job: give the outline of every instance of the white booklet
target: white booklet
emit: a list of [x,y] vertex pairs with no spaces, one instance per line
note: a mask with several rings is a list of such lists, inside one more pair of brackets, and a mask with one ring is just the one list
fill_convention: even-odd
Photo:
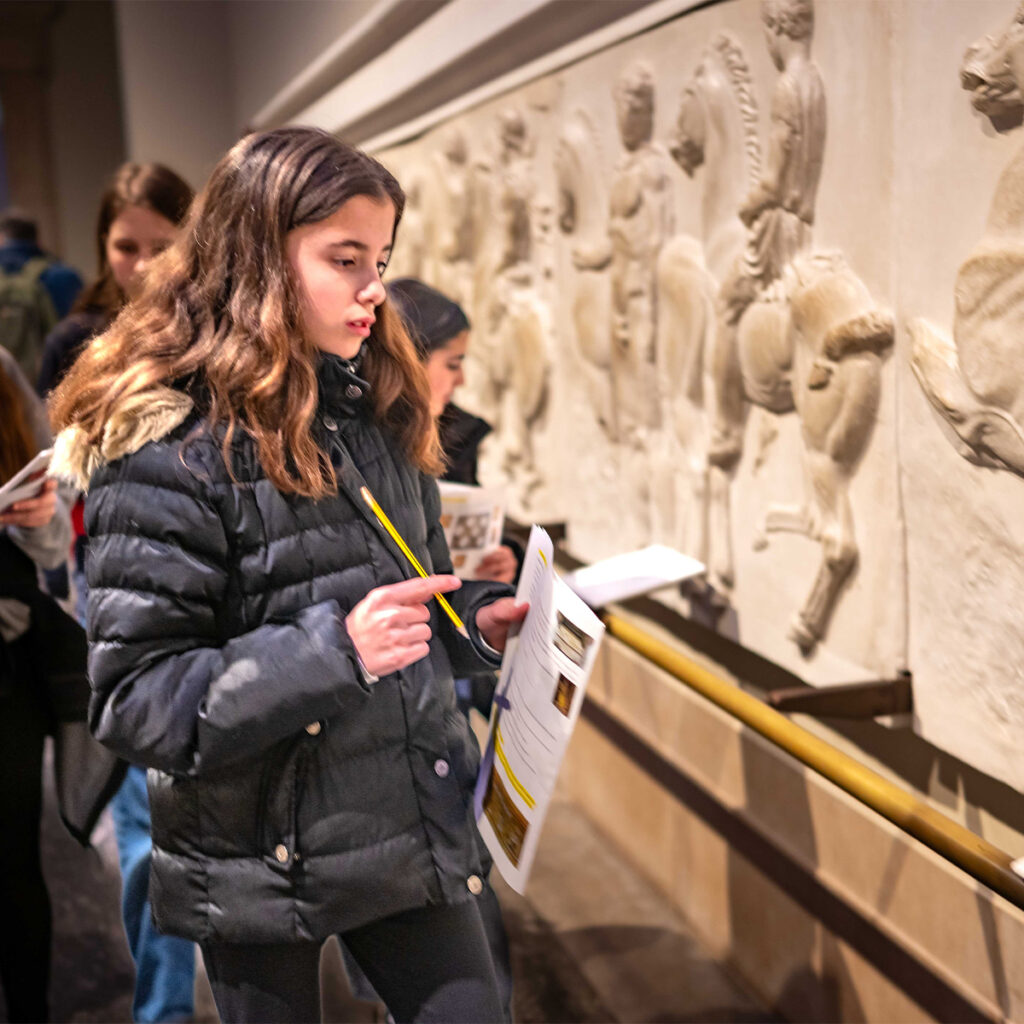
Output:
[[503,525],[505,504],[502,492],[496,489],[442,481],[438,481],[442,505],[440,520],[450,550],[454,572],[459,578],[474,579],[477,568],[484,557],[500,545]]
[[52,449],[45,449],[36,455],[0,488],[0,513],[4,512],[12,505],[20,501],[36,496],[44,484],[45,476],[52,453]]
[[655,544],[639,550],[614,556],[573,571],[564,577],[565,583],[592,607],[599,608],[609,603],[626,599],[703,573],[706,567],[700,561],[666,546]]
[[577,720],[604,631],[603,624],[586,604],[566,586],[553,569],[553,544],[545,531],[535,525],[532,529],[516,595],[517,602],[529,601],[530,609],[517,634],[507,643],[493,705],[488,738],[475,791],[475,807],[479,830],[506,882],[520,894],[525,889],[562,760]]

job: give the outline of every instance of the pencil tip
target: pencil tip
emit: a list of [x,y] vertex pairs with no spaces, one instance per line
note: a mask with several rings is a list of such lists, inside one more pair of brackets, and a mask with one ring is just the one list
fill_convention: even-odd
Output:
[[464,625],[460,626],[456,626],[456,630],[464,639],[468,640],[470,639],[468,631],[466,627]]

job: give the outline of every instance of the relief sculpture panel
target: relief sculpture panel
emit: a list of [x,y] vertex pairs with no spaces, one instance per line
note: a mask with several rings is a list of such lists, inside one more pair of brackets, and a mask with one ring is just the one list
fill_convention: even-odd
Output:
[[[1017,355],[1023,312],[1024,153],[1006,152],[1024,117],[1024,7],[1007,0],[846,0],[732,0],[687,11],[649,31],[567,60],[378,153],[410,186],[412,262],[468,308],[474,335],[464,404],[498,427],[481,466],[486,482],[505,485],[518,518],[565,520],[572,552],[592,559],[658,540],[702,559],[706,576],[661,599],[821,686],[913,672],[917,731],[1002,779],[1024,784],[1024,759],[1009,742],[1024,724],[1024,641],[1009,609],[1024,606],[1024,528],[1016,511],[1024,495],[1024,388]],[[964,733],[975,735],[1000,738],[993,753]]]

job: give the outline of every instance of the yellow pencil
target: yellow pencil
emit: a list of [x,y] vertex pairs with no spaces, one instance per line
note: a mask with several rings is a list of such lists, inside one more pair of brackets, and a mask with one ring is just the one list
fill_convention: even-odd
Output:
[[[381,524],[396,543],[419,576],[425,578],[429,575],[423,568],[416,557],[377,502],[367,487],[363,486],[360,491],[363,498]],[[460,635],[468,639],[468,632],[461,619],[442,594],[435,592],[434,597],[453,623]]]

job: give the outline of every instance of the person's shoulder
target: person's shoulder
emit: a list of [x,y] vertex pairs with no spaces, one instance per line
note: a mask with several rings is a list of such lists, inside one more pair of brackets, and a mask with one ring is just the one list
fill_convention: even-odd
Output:
[[97,307],[90,307],[83,310],[72,312],[57,323],[46,337],[46,345],[58,348],[64,348],[83,343],[102,330],[108,322],[108,315]]
[[463,409],[454,403],[449,403],[445,408],[438,421],[438,425],[443,439],[447,437],[453,442],[459,444],[478,444],[492,429],[491,425],[484,419]]
[[[51,472],[82,490],[91,490],[97,483],[178,477],[178,466],[184,466],[183,451],[192,430],[199,434],[202,425],[190,396],[179,390],[162,385],[126,397],[112,409],[106,419],[101,439],[94,439],[79,425],[73,424],[62,430],[55,441]],[[201,437],[197,436],[197,452],[202,455]],[[208,466],[209,460],[205,457],[201,461]]]
[[41,276],[45,281],[67,285],[74,285],[80,289],[83,283],[80,275],[75,269],[51,257]]

